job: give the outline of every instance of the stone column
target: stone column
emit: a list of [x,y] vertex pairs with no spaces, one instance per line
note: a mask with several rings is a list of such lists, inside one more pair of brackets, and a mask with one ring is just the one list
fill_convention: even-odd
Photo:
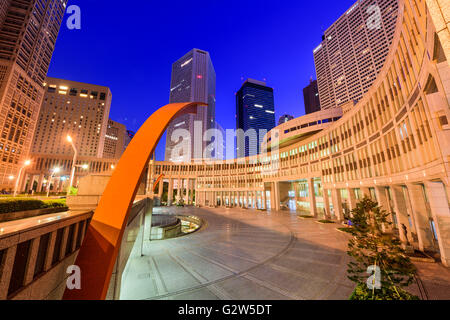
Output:
[[428,250],[433,250],[433,238],[432,232],[430,229],[429,218],[426,206],[426,201],[423,194],[423,189],[421,185],[412,184],[408,184],[407,186],[412,208],[412,212],[416,226],[417,237],[418,237],[419,248],[421,251]]
[[280,201],[280,193],[279,182],[275,181],[277,182],[274,182],[275,196],[275,209],[276,211],[280,211],[281,210]]
[[266,196],[266,192],[265,188],[262,192],[261,196],[262,200],[262,209],[265,210],[267,209],[267,201]]
[[442,262],[445,266],[450,267],[450,212],[448,200],[446,193],[445,185],[440,182],[426,182],[425,185],[429,203],[436,230]]
[[347,189],[348,197],[348,202],[350,211],[354,210],[356,207],[357,202],[356,197],[354,190],[355,189],[349,188]]
[[323,189],[323,195],[324,193],[323,199],[324,199],[325,217],[323,218],[327,219],[331,219],[330,203],[329,198],[329,193],[328,195],[329,190],[327,189]]
[[35,192],[42,192],[42,188],[44,179],[44,175],[42,174],[40,174],[38,182],[37,191]]
[[[393,222],[392,219],[392,211],[389,204],[389,200],[387,196],[387,192],[385,187],[381,187],[377,186],[375,189],[378,205],[389,214],[388,218],[388,221]],[[392,229],[393,225],[389,226],[385,225],[384,227],[384,231],[386,232],[388,231],[392,231]]]
[[253,191],[253,208],[256,209],[258,208],[258,202],[257,191],[255,191],[257,190]]
[[164,179],[161,179],[159,183],[158,192],[158,196],[160,200],[160,203],[163,195]]
[[[367,187],[361,187],[360,189],[363,197],[367,197],[371,199],[373,197],[371,197],[370,189]],[[372,199],[372,200],[376,200],[374,199]]]
[[184,189],[183,183],[183,179],[181,178],[179,178],[178,181],[177,199],[177,202],[181,200],[183,200],[183,187]]
[[[311,215],[315,217],[317,217],[318,213],[317,212],[316,198],[315,194],[314,179],[308,179],[308,184],[309,198]],[[296,191],[296,198],[297,196],[297,189]]]
[[23,172],[21,177],[20,178],[21,181],[19,182],[18,193],[22,193],[26,192],[25,187],[26,189],[26,184],[29,177],[29,175],[24,172]]
[[332,188],[332,198],[334,213],[338,221],[342,221],[344,220],[343,211],[341,194],[339,189],[334,188],[333,190]]
[[168,194],[168,198],[167,205],[170,206],[172,205],[173,199],[173,179],[171,178],[169,178]]
[[190,187],[189,183],[190,185],[190,180],[188,179],[186,179],[187,184],[186,188],[185,203],[187,205],[191,204],[190,203],[189,198]]
[[[411,233],[411,229],[409,223],[408,217],[407,204],[403,194],[402,186],[391,186],[392,193],[394,205],[394,209],[398,219],[399,224],[398,229],[399,227],[399,232],[400,240],[404,243],[410,242],[412,245],[413,239]],[[407,228],[407,237],[405,236],[402,225],[405,225]]]

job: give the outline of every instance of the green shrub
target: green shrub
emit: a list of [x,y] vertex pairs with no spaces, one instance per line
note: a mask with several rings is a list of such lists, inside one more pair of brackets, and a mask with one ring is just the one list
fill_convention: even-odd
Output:
[[397,288],[397,291],[394,291],[392,287],[384,287],[380,290],[376,290],[374,295],[372,290],[370,290],[367,286],[363,284],[359,284],[354,291],[348,300],[421,300],[416,296],[412,295],[405,291],[401,289]]
[[314,216],[308,215],[300,215],[297,217],[309,219],[311,218],[314,218]]
[[66,206],[65,200],[53,200],[43,201],[35,199],[19,198],[10,198],[6,199],[0,199],[0,214],[17,212],[24,211],[43,209],[50,208],[65,208]]
[[346,227],[348,228],[343,227],[345,228],[337,228],[337,230],[341,231],[346,233],[353,234],[352,228]]
[[65,199],[62,199],[58,200],[49,200],[43,201],[44,204],[46,208],[58,208],[67,207]]

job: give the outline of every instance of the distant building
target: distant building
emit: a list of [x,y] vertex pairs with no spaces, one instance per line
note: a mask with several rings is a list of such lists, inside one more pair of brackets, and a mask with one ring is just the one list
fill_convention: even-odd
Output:
[[[371,86],[384,65],[394,35],[398,12],[398,0],[359,0],[325,31],[322,43],[313,51],[316,70],[321,109],[327,109],[337,107],[349,102],[358,102]],[[374,5],[381,13],[381,20],[379,26],[371,27],[367,25],[370,21],[370,13]]]
[[36,128],[37,120],[44,93],[44,84],[67,3],[67,0],[0,0],[0,144],[0,188],[11,189],[15,184],[20,168],[29,157],[33,135]]
[[126,133],[124,149],[126,149],[131,141],[134,137],[136,133],[134,131],[128,130],[127,129]]
[[[170,103],[185,102],[202,102],[209,105],[206,107],[198,107],[195,115],[189,114],[183,115],[177,118],[170,123],[167,130],[165,160],[174,162],[182,160],[198,159],[203,157],[203,152],[206,148],[206,144],[201,137],[194,137],[194,122],[201,122],[203,134],[208,130],[214,128],[215,118],[216,76],[215,71],[209,53],[198,49],[194,49],[172,64],[172,70],[170,96]],[[178,143],[172,141],[172,135],[174,131],[180,129],[184,129],[191,135],[182,139],[190,139],[190,154],[173,154],[173,150]]]
[[280,117],[278,122],[278,126],[287,122],[294,119],[294,116],[286,114]]
[[126,126],[110,119],[108,122],[108,125],[106,133],[105,140],[103,155],[103,158],[120,159],[125,149],[125,143],[128,136]]
[[260,153],[260,145],[266,133],[275,127],[276,123],[275,119],[274,90],[265,84],[267,83],[251,79],[247,79],[242,86],[236,95],[236,129],[240,129],[250,135],[252,128],[256,134],[257,142],[248,137],[237,137],[237,158],[246,156],[255,155]]
[[320,111],[320,104],[319,93],[318,89],[317,80],[312,80],[311,78],[309,85],[303,89],[303,93],[305,109],[305,114],[308,114]]
[[112,96],[109,88],[101,86],[47,77],[45,97],[39,114],[37,127],[32,144],[32,153],[42,155],[73,155],[72,146],[67,142],[67,135],[71,136],[78,150],[78,156],[103,158]]

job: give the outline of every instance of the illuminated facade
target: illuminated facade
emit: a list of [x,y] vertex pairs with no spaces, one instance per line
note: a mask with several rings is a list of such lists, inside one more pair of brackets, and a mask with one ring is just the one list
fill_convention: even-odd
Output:
[[[67,140],[67,136],[72,137],[78,153],[77,165],[93,164],[93,172],[109,171],[111,164],[116,163],[124,149],[125,128],[122,128],[122,139],[117,129],[117,136],[109,122],[109,118],[112,96],[110,89],[106,87],[72,81],[47,77],[45,84],[45,95],[39,115],[31,151],[32,165],[23,176],[19,185],[21,191],[34,190],[38,192],[42,191],[43,182],[51,175],[51,170],[57,167],[62,169],[60,176],[70,176],[74,153],[72,146]],[[76,177],[84,176],[88,171],[77,168]],[[118,143],[122,143],[122,148],[118,147]],[[100,160],[105,156],[106,160]]]
[[123,153],[125,149],[125,144],[128,137],[128,132],[127,134],[126,126],[110,119],[108,122],[104,145],[103,158],[115,159],[119,159]]
[[[208,107],[200,107],[196,115],[189,114],[181,116],[171,122],[167,130],[165,160],[170,161],[179,161],[183,159],[189,160],[202,158],[207,145],[202,136],[206,131],[215,128],[216,77],[215,71],[210,56],[208,52],[198,49],[194,49],[178,60],[172,66],[172,73],[170,95],[170,103],[187,102],[200,102],[207,103]],[[178,140],[173,133],[183,129],[183,132],[176,137],[183,137],[184,141],[188,141],[190,153],[182,154],[173,151],[177,143],[171,140],[173,139]],[[199,129],[195,129],[195,122],[200,123]],[[194,138],[197,130],[201,136]]]
[[[450,7],[441,0],[415,1],[399,1],[397,21],[392,43],[384,65],[373,85],[357,104],[344,105],[340,114],[325,115],[320,112],[295,119],[272,131],[267,137],[276,134],[281,135],[280,144],[276,150],[264,155],[228,161],[174,164],[167,162],[155,162],[152,167],[154,175],[163,173],[169,185],[169,203],[172,202],[174,181],[187,181],[188,190],[182,191],[188,203],[192,203],[194,198],[197,205],[237,205],[278,210],[285,207],[317,216],[343,220],[345,214],[355,207],[357,200],[366,195],[377,200],[384,209],[392,213],[393,232],[398,234],[403,243],[409,242],[417,249],[439,253],[444,264],[450,267],[450,213],[449,209],[450,109],[450,32],[449,27]],[[402,232],[405,225],[407,233]]]
[[19,170],[29,155],[33,136],[36,126],[38,116],[44,93],[43,86],[55,45],[66,6],[66,0],[32,0],[28,1],[10,0],[2,0],[0,4],[0,124],[2,130],[0,137],[0,189],[11,189],[14,185]]
[[[358,102],[372,85],[384,65],[394,34],[398,10],[398,0],[362,0],[357,2],[331,26],[325,31],[322,42],[314,51],[314,55],[321,109],[326,109],[336,107],[348,102]],[[379,13],[381,20],[377,21]]]

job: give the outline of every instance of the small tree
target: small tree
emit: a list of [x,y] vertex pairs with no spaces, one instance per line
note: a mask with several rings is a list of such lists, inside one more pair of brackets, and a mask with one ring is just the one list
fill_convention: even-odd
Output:
[[[347,253],[355,260],[348,264],[348,278],[358,285],[351,299],[366,299],[383,300],[387,299],[392,300],[417,299],[403,290],[414,281],[415,268],[401,246],[399,239],[383,232],[384,228],[392,224],[388,219],[389,214],[380,208],[377,203],[366,197],[360,201],[352,212],[353,216],[351,220],[354,226],[352,230],[353,238],[349,241]],[[371,277],[369,273],[374,273]]]

